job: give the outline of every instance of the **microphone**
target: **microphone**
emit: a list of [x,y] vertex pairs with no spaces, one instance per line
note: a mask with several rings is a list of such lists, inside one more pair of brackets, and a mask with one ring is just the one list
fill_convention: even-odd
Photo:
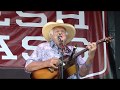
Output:
[[62,42],[60,41],[63,41],[61,39],[62,37],[60,33],[58,36],[58,41]]
[[58,37],[59,45],[59,46],[63,52],[64,48],[65,50],[65,47],[63,43],[63,40],[61,39],[62,37],[61,33],[59,33]]

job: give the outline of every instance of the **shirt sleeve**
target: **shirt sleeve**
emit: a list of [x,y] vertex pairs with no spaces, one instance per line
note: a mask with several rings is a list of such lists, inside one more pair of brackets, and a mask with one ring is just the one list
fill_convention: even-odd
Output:
[[83,56],[79,55],[77,58],[77,62],[80,68],[85,62],[87,61],[81,57]]
[[[41,60],[41,56],[43,55],[40,55],[41,53],[42,52],[41,49],[42,51],[41,47],[37,46],[37,47],[33,52],[31,55],[26,61],[25,67],[29,64],[34,61],[38,61],[39,60],[40,61]],[[41,52],[39,52],[40,50]]]

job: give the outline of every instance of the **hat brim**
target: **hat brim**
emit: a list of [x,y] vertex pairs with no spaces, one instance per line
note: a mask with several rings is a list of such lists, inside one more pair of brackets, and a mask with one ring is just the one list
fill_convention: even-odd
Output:
[[49,34],[52,29],[57,26],[60,26],[65,28],[68,34],[67,36],[67,40],[66,40],[65,44],[69,43],[74,37],[76,33],[76,31],[74,27],[75,26],[73,26],[70,24],[61,23],[53,22],[48,22],[47,24],[43,26],[42,31],[43,37],[48,41],[50,41],[50,37]]

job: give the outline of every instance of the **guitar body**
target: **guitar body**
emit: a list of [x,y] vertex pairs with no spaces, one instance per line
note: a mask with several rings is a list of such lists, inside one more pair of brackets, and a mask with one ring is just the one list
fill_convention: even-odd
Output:
[[[32,72],[31,75],[31,79],[59,79],[59,75],[57,74],[59,74],[58,70],[54,70],[53,72],[49,71],[49,69],[48,68],[44,68],[44,69],[37,70]],[[76,70],[75,65],[72,65],[72,66],[65,70],[64,71],[63,73],[64,75],[63,74],[64,78],[65,79],[75,73],[76,73]]]
[[52,72],[49,71],[48,68],[44,68],[44,69],[37,70],[32,72],[30,77],[32,78],[30,79],[53,79],[57,78],[58,71],[57,70]]
[[72,75],[76,73],[76,67],[77,66],[73,65],[68,68],[64,70],[64,79],[65,79]]
[[57,70],[53,72],[51,72],[46,68],[42,69],[40,69],[32,72],[31,75],[31,79],[53,79],[57,77],[58,71]]

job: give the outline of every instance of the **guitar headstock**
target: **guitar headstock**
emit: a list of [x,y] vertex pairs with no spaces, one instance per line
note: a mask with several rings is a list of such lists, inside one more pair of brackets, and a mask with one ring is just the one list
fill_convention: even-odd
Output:
[[112,41],[112,39],[115,39],[112,37],[106,37],[106,38],[99,40],[96,42],[98,44],[104,42],[108,43]]
[[115,39],[112,37],[106,37],[104,40],[104,42],[108,43],[112,41],[112,39]]

